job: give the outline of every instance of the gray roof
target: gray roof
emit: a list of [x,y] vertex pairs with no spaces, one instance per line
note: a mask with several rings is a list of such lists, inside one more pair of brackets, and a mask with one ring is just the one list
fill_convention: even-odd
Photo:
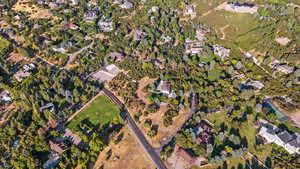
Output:
[[293,136],[286,131],[284,131],[280,133],[279,132],[278,136],[282,141],[286,143],[292,140],[293,138]]
[[298,137],[294,139],[288,143],[290,145],[297,148],[300,148],[300,137]]

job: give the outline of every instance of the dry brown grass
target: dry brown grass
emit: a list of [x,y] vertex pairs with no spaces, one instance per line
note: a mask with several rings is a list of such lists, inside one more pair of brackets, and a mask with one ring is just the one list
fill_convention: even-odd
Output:
[[[105,169],[140,169],[144,168],[149,169],[155,169],[155,167],[152,163],[139,144],[131,134],[127,127],[125,127],[120,131],[124,133],[124,137],[122,141],[118,144],[114,144],[111,140],[111,142],[107,148],[99,154],[97,161],[94,167],[94,169],[100,168],[103,164]],[[106,158],[106,153],[111,149],[112,151],[112,155],[107,161]],[[114,160],[115,155],[119,157],[119,159],[114,161]]]
[[[146,117],[141,117],[140,120],[142,123],[138,124],[140,128],[143,132],[146,137],[149,129],[143,126],[143,122],[147,119],[151,119],[153,125],[157,125],[158,127],[158,132],[156,136],[152,138],[147,137],[148,141],[150,142],[152,146],[156,147],[160,147],[162,142],[167,138],[172,135],[175,134],[179,127],[183,124],[187,117],[189,113],[188,114],[188,109],[183,110],[179,112],[179,116],[178,116],[172,120],[174,120],[174,124],[172,126],[166,127],[163,124],[163,119],[164,114],[168,109],[168,105],[161,105],[159,111],[155,113],[150,114]],[[157,79],[152,79],[148,77],[143,77],[139,82],[139,87],[137,91],[136,90],[137,95],[146,105],[147,106],[152,103],[146,98],[146,93],[144,92],[144,88],[148,85],[154,82]],[[133,112],[135,111],[130,111]]]
[[47,9],[43,9],[38,7],[34,5],[29,4],[30,0],[19,0],[13,7],[12,9],[16,11],[22,12],[26,12],[29,13],[29,18],[34,19],[51,18],[53,18],[53,16],[49,10]]

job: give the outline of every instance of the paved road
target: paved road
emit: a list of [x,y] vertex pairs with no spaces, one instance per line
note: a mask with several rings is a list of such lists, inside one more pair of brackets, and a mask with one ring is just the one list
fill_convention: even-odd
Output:
[[155,151],[155,150],[150,144],[147,140],[144,135],[138,127],[130,114],[123,104],[113,93],[108,90],[104,88],[103,89],[104,94],[108,96],[115,104],[119,106],[119,107],[122,111],[122,117],[127,119],[127,125],[143,148],[145,150],[152,161],[156,166],[159,169],[167,169],[167,168],[163,162],[160,157]]

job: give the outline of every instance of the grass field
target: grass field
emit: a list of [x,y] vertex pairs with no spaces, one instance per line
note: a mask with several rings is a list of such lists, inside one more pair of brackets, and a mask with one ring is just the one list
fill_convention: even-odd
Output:
[[69,128],[73,128],[77,126],[80,122],[86,119],[88,119],[92,124],[96,125],[100,123],[102,125],[106,124],[112,121],[117,119],[119,116],[120,111],[118,107],[111,102],[106,96],[102,96],[102,95],[95,100],[86,108],[81,112],[70,122],[68,126]]
[[3,51],[4,51],[9,47],[10,43],[10,42],[5,39],[4,38],[0,36],[0,53],[1,55]]

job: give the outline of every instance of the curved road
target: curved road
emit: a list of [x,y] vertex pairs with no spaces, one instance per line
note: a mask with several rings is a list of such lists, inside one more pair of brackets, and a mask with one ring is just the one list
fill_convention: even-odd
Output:
[[167,168],[163,162],[160,157],[155,151],[155,150],[150,144],[147,140],[144,135],[138,127],[128,111],[120,100],[111,92],[108,89],[104,88],[102,89],[103,93],[107,96],[120,108],[122,112],[121,116],[123,117],[121,118],[127,119],[127,125],[143,148],[145,150],[152,161],[156,166],[159,169],[167,169]]

